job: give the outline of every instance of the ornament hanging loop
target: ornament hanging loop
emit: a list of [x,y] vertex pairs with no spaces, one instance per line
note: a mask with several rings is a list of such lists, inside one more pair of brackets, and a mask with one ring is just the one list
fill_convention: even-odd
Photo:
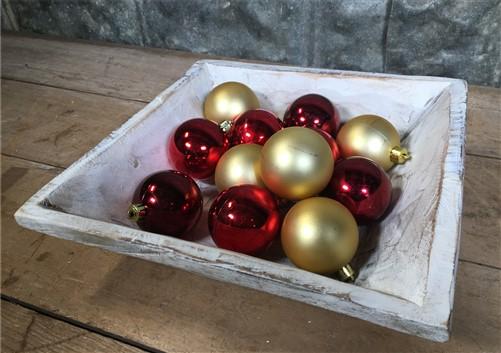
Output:
[[336,273],[341,281],[346,282],[352,283],[355,281],[357,274],[355,270],[351,267],[352,266],[348,264],[344,266]]
[[390,159],[393,163],[398,164],[402,164],[406,162],[407,160],[411,159],[411,156],[407,149],[403,147],[398,146],[394,146],[390,152]]
[[139,203],[135,204],[131,204],[129,207],[128,212],[128,218],[133,221],[137,222],[144,218],[144,216],[146,212],[146,207],[143,205]]

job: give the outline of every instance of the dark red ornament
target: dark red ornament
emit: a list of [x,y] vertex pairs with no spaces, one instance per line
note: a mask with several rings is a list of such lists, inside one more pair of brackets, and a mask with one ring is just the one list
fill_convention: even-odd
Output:
[[332,135],[336,134],[340,125],[340,120],[338,112],[329,99],[317,94],[308,94],[296,99],[288,108],[284,116],[284,126],[287,127],[295,126],[310,127],[316,127]]
[[218,125],[206,119],[197,118],[186,121],[179,126],[170,137],[169,146],[169,157],[174,167],[178,170],[186,173],[193,178],[202,179],[206,179],[210,177],[214,174],[217,163],[228,147],[228,142]]
[[280,218],[275,197],[268,190],[252,185],[243,185],[230,188],[220,193],[211,206],[209,212],[208,222],[210,234],[218,247],[247,254],[254,254],[266,248],[277,235],[280,228]]
[[179,237],[189,231],[197,222],[202,214],[203,206],[203,199],[199,188],[195,182],[187,175],[177,171],[170,170],[156,173],[147,178],[139,187],[134,196],[132,204],[129,208],[128,215],[131,220],[136,221],[139,227],[146,231]]
[[231,146],[242,144],[257,144],[262,145],[276,132],[282,129],[282,123],[280,119],[271,112],[261,109],[253,109],[243,113],[235,119],[228,133],[228,139]]
[[316,131],[323,136],[326,141],[329,145],[331,149],[333,157],[335,161],[339,159],[341,157],[341,153],[339,148],[334,138],[328,133],[323,130],[321,130],[317,128],[312,128]]
[[381,217],[389,206],[391,199],[392,187],[390,179],[383,169],[370,160],[362,157],[353,157],[338,162],[335,166],[332,178],[329,184],[322,194],[338,201],[348,208],[359,223],[365,224],[375,221]]

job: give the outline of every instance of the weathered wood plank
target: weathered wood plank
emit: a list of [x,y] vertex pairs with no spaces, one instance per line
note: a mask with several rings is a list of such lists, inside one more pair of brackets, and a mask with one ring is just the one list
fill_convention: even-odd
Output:
[[501,111],[501,90],[497,88],[490,87],[474,86],[469,86],[469,92],[468,103],[471,108],[479,108],[493,110]]
[[241,352],[254,350],[261,351],[344,351],[371,352],[375,350],[394,351],[407,351],[410,347],[417,352],[468,352],[495,351],[501,348],[498,333],[501,326],[499,311],[500,299],[501,271],[468,263],[460,263],[457,286],[452,338],[448,344],[436,344],[293,301],[232,285],[221,283],[167,267],[46,236],[20,228],[12,218],[12,212],[37,189],[60,170],[12,158],[3,157],[3,182],[9,187],[4,190],[2,214],[3,233],[2,240],[2,292],[8,295],[138,342],[168,351],[224,351]]
[[49,317],[6,301],[2,301],[1,306],[2,329],[1,350],[3,353],[26,352],[56,352],[79,353],[97,352],[130,353],[139,353],[144,351],[117,341]]
[[94,45],[83,42],[68,41],[28,37],[9,34],[2,36],[2,77],[49,85],[111,96],[137,100],[149,101],[176,80],[197,60],[204,56],[176,51],[159,49],[149,49],[129,46],[129,47],[106,44]]
[[67,166],[93,147],[107,135],[118,127],[132,115],[143,107],[145,103],[130,101],[54,88],[6,80],[2,80],[2,149],[3,153],[59,166]]
[[501,268],[501,236],[500,232],[501,226],[501,185],[500,181],[501,171],[501,160],[488,158],[481,158],[474,156],[466,156],[462,235],[460,251],[460,258],[478,263],[485,264]]
[[495,110],[475,107],[471,107],[468,111],[467,143],[466,148],[467,153],[497,158],[501,158],[501,110]]

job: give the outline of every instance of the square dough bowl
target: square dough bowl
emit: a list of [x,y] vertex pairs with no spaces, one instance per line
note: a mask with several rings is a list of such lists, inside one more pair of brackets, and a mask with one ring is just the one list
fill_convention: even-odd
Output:
[[[296,300],[436,341],[445,341],[449,338],[459,246],[462,204],[467,85],[461,80],[444,78],[393,75],[255,64],[227,61],[203,60],[196,63],[178,81],[161,93],[144,108],[34,195],[15,214],[18,223],[25,227],[54,236],[171,266],[223,281],[234,283]],[[171,169],[166,153],[168,135],[183,121],[202,116],[203,100],[212,88],[225,81],[239,81],[251,87],[257,95],[263,108],[273,111],[281,117],[287,107],[295,98],[308,93],[318,93],[330,99],[338,108],[342,122],[361,114],[381,115],[391,121],[402,136],[403,144],[412,152],[412,160],[389,171],[394,190],[391,212],[379,223],[361,230],[361,246],[354,262],[360,272],[356,282],[350,284],[295,268],[284,256],[253,257],[217,248],[210,237],[207,226],[207,210],[217,192],[212,184],[198,183],[204,196],[204,216],[187,240],[142,231],[127,219],[127,209],[135,188],[147,175],[160,170]]]

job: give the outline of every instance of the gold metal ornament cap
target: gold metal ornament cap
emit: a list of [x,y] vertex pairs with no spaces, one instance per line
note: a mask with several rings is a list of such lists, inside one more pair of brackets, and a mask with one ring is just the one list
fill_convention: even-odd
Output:
[[230,129],[233,123],[231,122],[233,121],[225,120],[219,124],[220,129],[225,133],[227,133]]
[[218,190],[221,191],[233,186],[249,184],[265,188],[265,185],[260,177],[259,164],[261,154],[262,146],[255,144],[242,144],[233,147],[226,151],[220,159],[217,164],[215,172],[215,183]]
[[284,250],[288,258],[298,267],[318,274],[333,274],[346,266],[346,279],[350,277],[351,272],[346,265],[351,261],[358,247],[359,237],[357,223],[349,210],[337,201],[323,197],[314,197],[297,202],[288,212],[283,222],[281,233],[281,239]]
[[356,271],[352,268],[350,264],[348,264],[344,266],[337,272],[337,275],[341,281],[346,282],[353,283],[355,280],[357,275]]
[[143,205],[139,203],[135,204],[131,204],[129,207],[128,212],[128,218],[132,221],[137,222],[143,219],[146,212],[146,207]]
[[411,159],[411,156],[407,149],[403,147],[399,146],[394,146],[390,152],[390,159],[393,163],[398,164],[402,164],[406,162],[407,160]]
[[205,118],[219,124],[225,121],[231,121],[236,117],[247,110],[260,108],[257,96],[248,86],[238,82],[225,82],[215,87],[206,97],[203,108]]

